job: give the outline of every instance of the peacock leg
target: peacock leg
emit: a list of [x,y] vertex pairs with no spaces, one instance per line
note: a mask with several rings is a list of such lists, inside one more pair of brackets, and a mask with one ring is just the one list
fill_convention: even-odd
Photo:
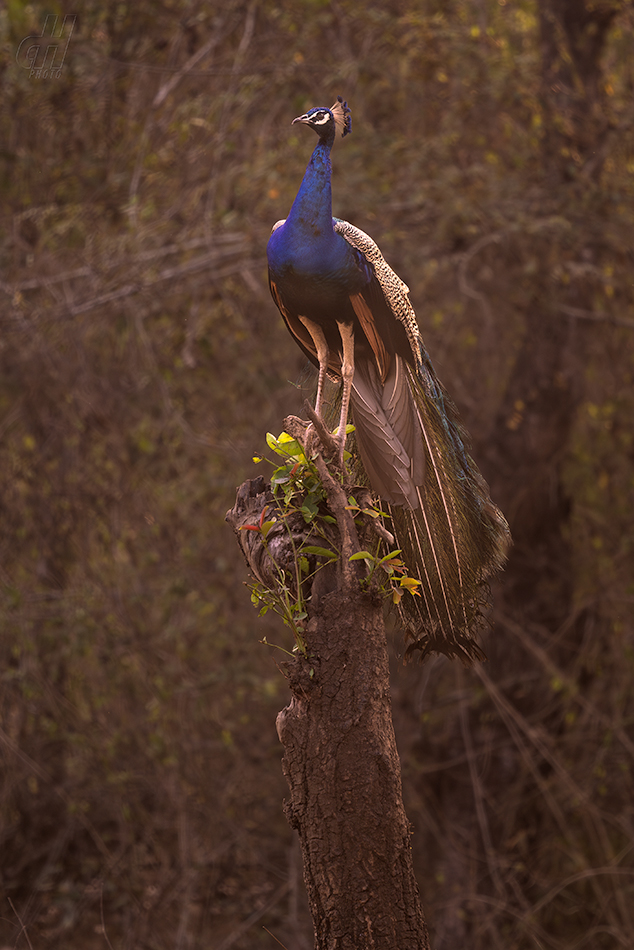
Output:
[[329,350],[325,335],[320,325],[301,315],[300,314],[299,319],[306,328],[314,344],[317,358],[319,363],[319,370],[317,392],[315,403],[315,412],[321,419],[321,405],[323,394],[323,388],[327,369],[329,354]]
[[341,370],[342,380],[342,398],[338,437],[340,442],[340,464],[343,469],[343,464],[346,436],[346,429],[351,390],[354,373],[354,330],[352,324],[348,324],[337,321],[338,326],[341,337],[343,350]]

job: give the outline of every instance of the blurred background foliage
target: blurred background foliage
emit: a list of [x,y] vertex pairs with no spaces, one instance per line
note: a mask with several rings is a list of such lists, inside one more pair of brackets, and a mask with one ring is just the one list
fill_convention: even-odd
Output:
[[[238,549],[224,520],[238,484],[254,474],[253,454],[311,390],[311,377],[268,296],[264,252],[270,226],[288,211],[314,142],[289,122],[311,105],[328,105],[341,93],[352,105],[354,134],[334,150],[334,212],[368,231],[409,286],[430,354],[472,432],[475,454],[511,524],[516,543],[506,573],[496,584],[487,664],[468,672],[443,659],[394,671],[394,709],[417,872],[435,948],[630,948],[634,930],[633,789],[634,417],[634,16],[626,0],[353,0],[178,0],[60,4],[11,1],[1,10],[0,442],[0,754],[0,946],[250,949],[277,945],[265,927],[290,948],[311,947],[298,854],[280,808],[285,789],[273,720],[289,694],[263,637],[289,646],[287,632],[252,612]],[[15,56],[23,38],[39,35],[49,12],[78,17],[59,78],[36,78]]]

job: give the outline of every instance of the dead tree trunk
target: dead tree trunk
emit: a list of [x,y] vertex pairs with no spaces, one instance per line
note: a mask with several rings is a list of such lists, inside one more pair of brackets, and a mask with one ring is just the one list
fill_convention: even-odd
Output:
[[[305,882],[314,925],[316,950],[429,950],[429,942],[411,857],[410,826],[403,807],[400,766],[392,722],[387,647],[381,599],[361,589],[361,562],[349,562],[350,555],[359,549],[359,540],[344,492],[319,459],[319,467],[331,511],[337,521],[342,556],[337,563],[322,569],[314,578],[305,630],[306,654],[284,664],[292,695],[289,705],[278,714],[277,729],[284,748],[283,768],[291,791],[284,809],[290,824],[299,834],[303,855]],[[256,523],[271,496],[262,478],[242,485],[234,509],[227,514],[254,573],[261,578],[265,559],[252,532],[240,531],[242,525]]]

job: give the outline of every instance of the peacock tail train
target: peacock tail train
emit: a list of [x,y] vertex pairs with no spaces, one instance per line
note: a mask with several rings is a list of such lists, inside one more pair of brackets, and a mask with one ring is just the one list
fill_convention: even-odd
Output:
[[[485,658],[477,639],[487,601],[487,579],[503,567],[511,541],[509,527],[501,511],[491,501],[488,486],[468,451],[468,436],[459,420],[457,410],[437,377],[426,349],[409,298],[409,288],[388,265],[375,242],[361,230],[344,221],[333,219],[333,227],[353,246],[362,251],[370,263],[395,316],[405,326],[414,357],[413,367],[396,358],[406,382],[398,405],[413,411],[415,428],[421,433],[424,456],[421,479],[414,477],[415,495],[396,503],[383,493],[391,520],[390,528],[410,573],[421,582],[418,596],[403,597],[397,606],[409,640],[408,655],[420,650],[420,659],[435,651],[467,661]],[[377,465],[367,445],[369,428],[381,432],[399,427],[383,425],[384,406],[392,401],[388,386],[381,387],[375,373],[372,401],[360,397],[356,376],[351,403],[357,446],[365,472],[369,475]]]

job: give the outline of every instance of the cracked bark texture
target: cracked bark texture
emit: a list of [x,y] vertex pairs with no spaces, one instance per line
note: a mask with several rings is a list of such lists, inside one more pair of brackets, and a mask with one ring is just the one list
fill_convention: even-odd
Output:
[[[403,808],[400,764],[392,723],[387,646],[381,599],[361,591],[358,574],[346,558],[316,573],[305,634],[308,654],[283,664],[292,694],[290,704],[277,715],[277,730],[284,749],[283,768],[291,793],[284,805],[287,819],[299,836],[303,855],[304,877],[314,926],[316,950],[429,950],[429,941],[412,863],[411,828]],[[256,522],[268,495],[261,479],[241,485],[235,507],[226,517],[236,531],[247,560],[262,573],[262,559],[253,549],[255,534],[238,530],[241,524]],[[343,550],[360,548],[342,489],[330,478],[329,503],[340,529]],[[249,535],[250,550],[245,550],[244,535]]]

